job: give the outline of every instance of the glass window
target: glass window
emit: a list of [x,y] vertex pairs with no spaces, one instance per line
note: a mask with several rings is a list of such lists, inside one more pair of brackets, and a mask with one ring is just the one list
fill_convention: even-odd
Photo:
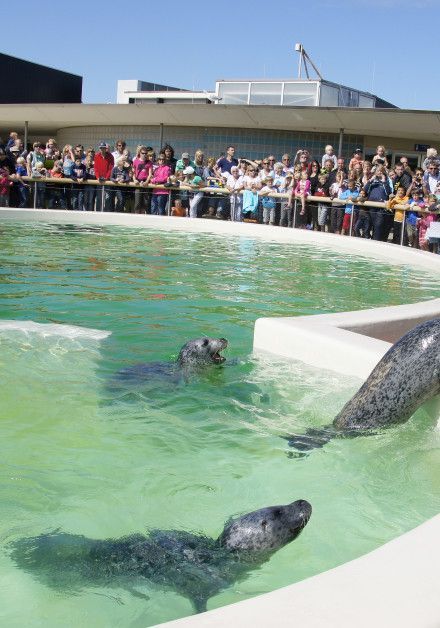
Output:
[[320,101],[319,105],[325,107],[334,107],[338,106],[339,98],[339,90],[335,87],[321,83],[320,96]]
[[372,97],[367,96],[360,94],[359,95],[359,107],[364,108],[374,108],[375,99]]
[[221,104],[248,104],[248,95],[249,83],[245,82],[241,83],[228,83],[219,83],[219,96]]
[[339,100],[338,105],[342,107],[357,107],[359,102],[359,92],[340,86],[339,89]]
[[265,83],[251,83],[250,104],[267,105],[281,105],[281,101],[282,83],[276,83],[269,82]]
[[318,84],[315,82],[296,82],[294,83],[285,83],[284,88],[284,95],[283,104],[293,106],[317,106],[317,90]]

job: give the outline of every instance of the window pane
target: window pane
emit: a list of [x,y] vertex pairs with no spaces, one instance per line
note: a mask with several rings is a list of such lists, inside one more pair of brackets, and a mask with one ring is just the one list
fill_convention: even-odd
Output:
[[248,89],[249,83],[219,83],[219,98],[221,98],[221,104],[247,104],[248,100]]
[[309,106],[315,106],[317,103],[317,82],[297,82],[295,83],[285,83],[284,90],[284,98],[283,105]]
[[267,83],[251,83],[251,87],[250,104],[269,105],[281,105],[281,99],[282,83]]

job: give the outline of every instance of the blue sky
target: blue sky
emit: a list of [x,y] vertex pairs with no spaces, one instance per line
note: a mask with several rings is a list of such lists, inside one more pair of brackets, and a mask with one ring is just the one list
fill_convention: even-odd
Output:
[[255,0],[251,2],[168,1],[164,2],[118,2],[114,0],[55,4],[23,0],[2,12],[8,23],[2,34],[2,52],[84,76],[82,101],[90,103],[115,102],[117,79],[140,79],[191,89],[213,89],[217,78],[297,78],[298,58],[294,50],[294,42],[301,42],[325,78],[373,93],[403,108],[439,109],[440,87],[438,79],[438,37],[440,10],[440,0],[317,0],[299,2],[292,0],[275,4],[269,1]]

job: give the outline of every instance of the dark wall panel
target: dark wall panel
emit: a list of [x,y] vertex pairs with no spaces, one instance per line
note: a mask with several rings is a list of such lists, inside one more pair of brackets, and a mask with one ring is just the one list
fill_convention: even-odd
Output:
[[82,77],[2,54],[0,54],[0,74],[2,78],[0,86],[0,103],[80,103],[82,99]]

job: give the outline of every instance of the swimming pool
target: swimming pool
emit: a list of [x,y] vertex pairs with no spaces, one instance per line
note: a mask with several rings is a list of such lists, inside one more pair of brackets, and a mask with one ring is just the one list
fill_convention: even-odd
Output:
[[[253,325],[257,317],[329,312],[418,301],[440,295],[435,277],[416,271],[301,245],[273,244],[246,237],[227,237],[169,233],[111,227],[1,223],[1,318],[70,325],[112,332],[105,338],[89,335],[71,337],[27,331],[25,325],[0,333],[4,376],[0,384],[2,403],[2,503],[6,505],[1,524],[3,547],[15,539],[58,528],[96,538],[116,537],[150,528],[179,528],[217,536],[229,515],[302,497],[311,501],[315,513],[303,534],[248,578],[208,601],[210,609],[288,584],[357,556],[410,528],[437,512],[439,447],[423,412],[408,424],[378,437],[335,442],[306,459],[292,460],[281,434],[329,422],[358,385],[358,381],[274,358],[250,358]],[[28,574],[19,571],[4,551],[0,558],[0,571],[8,601],[0,613],[8,625],[116,625],[145,626],[192,613],[189,602],[171,591],[148,588],[149,602],[137,599],[124,589],[55,592]],[[228,337],[234,363],[173,390],[144,387],[121,394],[108,385],[117,369],[141,361],[173,359],[186,339],[204,334]]]

